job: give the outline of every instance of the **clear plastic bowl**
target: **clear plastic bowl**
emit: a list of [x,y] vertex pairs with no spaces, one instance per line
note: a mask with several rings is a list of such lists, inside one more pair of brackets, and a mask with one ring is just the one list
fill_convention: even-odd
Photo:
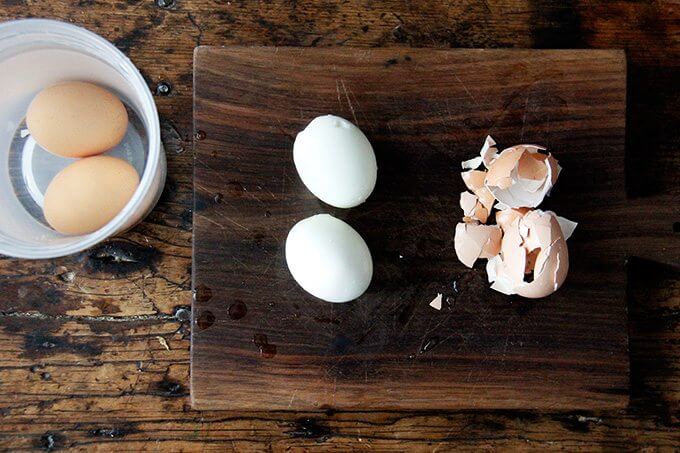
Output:
[[[113,45],[99,36],[80,27],[52,20],[30,19],[0,24],[0,139],[0,254],[31,259],[59,257],[79,252],[132,227],[147,215],[159,199],[166,178],[166,161],[160,138],[159,119],[152,95],[145,81],[129,59]],[[128,142],[110,154],[127,158],[140,171],[140,184],[130,201],[118,215],[96,232],[78,236],[65,236],[55,231],[45,224],[31,207],[40,205],[45,182],[70,161],[66,159],[60,161],[32,144],[22,142],[18,147],[17,140],[23,139],[22,127],[27,107],[32,99],[41,89],[56,83],[71,80],[88,81],[105,87],[119,95],[126,105],[138,127],[129,129],[133,134]],[[28,195],[17,192],[17,179],[26,184]],[[14,161],[17,148],[20,148],[19,165]]]

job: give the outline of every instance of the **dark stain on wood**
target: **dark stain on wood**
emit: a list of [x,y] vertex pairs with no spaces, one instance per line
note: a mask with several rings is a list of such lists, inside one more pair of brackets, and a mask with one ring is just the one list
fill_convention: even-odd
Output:
[[160,253],[156,248],[149,246],[143,246],[133,242],[124,240],[113,239],[96,246],[88,251],[84,252],[81,256],[85,263],[84,266],[87,271],[99,274],[110,274],[118,276],[122,276],[138,272],[144,268],[154,272],[157,261],[160,259]]
[[148,35],[153,26],[151,23],[141,23],[138,21],[133,29],[129,32],[113,41],[113,44],[123,52],[129,52],[133,48],[141,43]]
[[37,440],[34,446],[39,449],[46,451],[52,451],[66,447],[66,440],[65,436],[59,433],[55,432],[46,432]]
[[300,418],[295,420],[287,434],[292,438],[313,439],[320,443],[326,441],[331,438],[333,434],[330,428],[321,423],[317,419],[311,418]]
[[184,385],[174,380],[169,378],[166,374],[161,381],[155,384],[155,388],[153,393],[166,397],[183,397],[188,395],[188,391]]
[[179,228],[186,231],[192,231],[193,225],[193,210],[190,208],[188,208],[183,210],[180,216],[181,224],[180,222]]
[[29,358],[53,355],[61,353],[70,353],[86,357],[93,357],[102,354],[102,345],[97,342],[91,341],[73,340],[67,337],[61,336],[62,337],[46,334],[41,331],[31,331],[25,335],[23,356]]
[[602,420],[591,415],[577,414],[567,414],[563,415],[558,415],[553,418],[561,424],[567,431],[578,433],[590,433],[592,424],[597,424],[602,422]]
[[11,297],[13,302],[15,303],[20,301],[25,310],[34,310],[49,315],[55,315],[80,307],[80,302],[73,298],[65,297],[63,292],[57,285],[43,277],[41,279],[28,283],[24,281],[17,281],[7,280],[0,282],[0,293]]
[[104,427],[94,428],[88,431],[88,436],[98,438],[122,438],[130,434],[137,433],[139,432],[139,430],[134,423],[127,423],[126,424],[109,427]]

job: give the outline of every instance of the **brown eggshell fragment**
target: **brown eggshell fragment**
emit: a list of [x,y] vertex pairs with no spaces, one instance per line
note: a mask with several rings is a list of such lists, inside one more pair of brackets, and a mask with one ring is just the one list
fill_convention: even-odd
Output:
[[518,162],[524,152],[522,148],[513,147],[505,150],[492,162],[486,177],[485,184],[489,186],[497,187],[503,189],[510,187],[513,182],[512,177],[512,173]]
[[[553,293],[564,283],[568,272],[568,250],[562,226],[553,212],[537,210],[518,210],[511,209],[497,212],[496,219],[503,231],[503,236],[499,255],[491,258],[487,264],[488,281],[493,282],[491,288],[505,294],[516,294],[529,298],[541,298]],[[526,274],[532,275],[534,280],[526,281]],[[564,219],[567,222],[575,227],[575,223]]]
[[479,257],[483,259],[488,259],[499,254],[501,247],[502,237],[502,233],[501,229],[491,224],[490,229],[485,229],[485,234],[488,234],[488,238],[483,246],[482,251]]
[[503,230],[503,240],[501,246],[501,255],[508,275],[514,282],[521,282],[524,277],[526,258],[526,250],[522,247],[523,239],[520,233],[520,219],[516,219],[509,227]]
[[500,247],[501,237],[501,232],[499,227],[494,225],[484,225],[473,223],[458,223],[456,226],[454,242],[455,250],[458,257],[461,262],[468,267],[473,267],[475,261],[479,258],[484,258],[494,256],[497,254]]
[[486,171],[474,170],[470,170],[461,174],[463,180],[466,186],[472,193],[478,197],[479,201],[489,214],[492,210],[495,202],[496,201],[493,195],[484,184],[486,173]]
[[464,215],[464,220],[467,222],[474,221],[478,221],[485,223],[489,214],[489,210],[486,209],[475,195],[468,192],[462,192],[460,198],[460,205]]
[[505,231],[515,220],[523,217],[529,210],[528,208],[520,208],[516,209],[507,209],[496,212],[496,223]]
[[[561,238],[545,252],[542,250],[539,254],[539,259],[542,253],[546,256],[545,261],[542,267],[542,271],[534,274],[534,280],[529,283],[524,282],[516,286],[516,293],[521,296],[528,298],[539,298],[548,296],[560,288],[566,279],[569,267],[569,258],[567,245],[563,238]],[[537,259],[537,268],[539,263]]]
[[540,153],[544,148],[533,145],[518,145],[502,151],[495,160],[491,162],[485,181],[485,185],[501,205],[513,208],[526,207],[537,207],[549,193],[556,181],[561,169],[553,156]]
[[462,161],[462,169],[476,169],[483,163],[487,169],[491,161],[493,161],[497,156],[497,148],[495,147],[496,143],[491,136],[487,136],[480,152],[480,155],[476,157],[466,161]]
[[469,170],[471,171],[462,172],[461,175],[464,182],[467,188],[473,193],[478,190],[484,187],[484,183],[486,175],[486,171],[476,170]]
[[441,310],[442,306],[443,296],[440,292],[436,296],[429,304],[431,307],[437,310]]

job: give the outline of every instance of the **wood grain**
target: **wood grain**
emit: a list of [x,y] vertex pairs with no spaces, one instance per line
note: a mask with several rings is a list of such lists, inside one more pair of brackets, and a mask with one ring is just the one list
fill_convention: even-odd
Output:
[[[622,51],[571,51],[374,49],[200,48],[195,52],[194,73],[195,186],[193,279],[196,296],[193,304],[191,393],[194,407],[201,409],[449,409],[453,408],[578,409],[625,407],[628,399],[628,353],[624,294],[626,249],[633,245],[619,238],[624,227],[609,221],[625,204],[624,177],[625,95],[625,60]],[[579,231],[571,238],[570,278],[559,292],[539,302],[506,297],[489,289],[482,263],[470,272],[455,258],[452,229],[462,216],[457,199],[465,188],[459,174],[460,162],[474,156],[488,133],[502,144],[541,143],[553,151],[565,168],[555,190],[544,206],[580,223]],[[298,220],[325,211],[344,219],[365,237],[374,258],[374,279],[366,294],[350,304],[328,305],[309,296],[291,279],[285,263],[284,244],[288,231]],[[301,184],[292,161],[292,139],[313,117],[329,113],[351,119],[366,133],[376,152],[380,174],[376,188],[367,203],[349,210],[333,209],[319,201]],[[427,304],[440,291],[447,300],[441,313]]]
[[[152,0],[46,2],[30,0],[1,0],[0,21],[32,16],[55,18],[85,26],[117,44],[140,68],[153,92],[162,80],[172,86],[168,96],[156,95],[169,164],[169,180],[160,204],[146,221],[94,254],[86,253],[56,260],[31,262],[0,258],[0,370],[0,451],[59,450],[277,451],[326,450],[424,451],[499,449],[642,450],[671,449],[680,442],[680,357],[678,253],[672,247],[673,224],[679,221],[677,173],[680,163],[680,100],[676,95],[680,61],[680,11],[675,1],[545,1],[509,0],[500,2],[392,1],[370,2],[351,0],[338,4],[328,2],[177,0],[171,8],[158,8]],[[628,202],[645,215],[626,219],[643,227],[635,255],[657,260],[660,255],[677,267],[663,267],[651,261],[630,260],[627,267],[631,365],[631,404],[624,410],[585,412],[524,411],[352,412],[233,412],[195,411],[188,409],[189,343],[186,310],[190,302],[192,170],[191,135],[192,54],[196,44],[213,45],[238,44],[316,46],[530,47],[545,48],[567,47],[626,48],[629,69],[627,158],[635,172],[627,175]],[[67,345],[48,349],[30,335],[37,330]],[[155,337],[166,338],[169,351]]]

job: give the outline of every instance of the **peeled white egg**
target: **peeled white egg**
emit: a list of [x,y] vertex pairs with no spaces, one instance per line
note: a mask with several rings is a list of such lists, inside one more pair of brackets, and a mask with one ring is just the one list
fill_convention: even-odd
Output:
[[374,189],[377,177],[377,164],[372,146],[360,129],[345,119],[331,115],[316,117],[297,135],[294,145],[294,163],[305,186],[319,199],[332,206],[340,208],[351,208],[364,202]]
[[372,278],[373,266],[371,254],[364,240],[350,225],[328,214],[320,214],[304,219],[293,226],[288,235],[285,246],[285,254],[288,267],[293,277],[302,288],[313,296],[329,302],[348,302],[361,296],[367,289]]

